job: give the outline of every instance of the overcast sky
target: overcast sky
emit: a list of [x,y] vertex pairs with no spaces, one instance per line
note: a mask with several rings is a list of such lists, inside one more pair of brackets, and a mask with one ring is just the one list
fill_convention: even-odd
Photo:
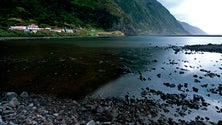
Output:
[[173,15],[180,21],[186,22],[194,26],[196,26],[200,28],[209,34],[222,34],[222,0],[157,0],[163,5],[170,11],[172,15]]

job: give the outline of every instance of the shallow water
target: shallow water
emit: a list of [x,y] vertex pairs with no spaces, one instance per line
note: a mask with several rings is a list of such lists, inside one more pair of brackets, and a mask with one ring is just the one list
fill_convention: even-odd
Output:
[[[187,51],[183,50],[177,53],[171,48],[167,48],[167,46],[172,45],[179,45],[178,43],[174,43],[168,42],[161,44],[153,42],[149,44],[143,45],[140,43],[143,47],[127,48],[129,49],[123,48],[120,50],[113,50],[112,54],[114,53],[129,67],[131,67],[132,72],[128,73],[117,79],[111,82],[94,92],[91,96],[96,97],[116,97],[125,98],[125,95],[128,95],[133,98],[141,98],[141,92],[143,92],[145,88],[155,89],[161,91],[165,93],[176,94],[183,93],[187,95],[187,98],[192,98],[194,94],[203,96],[206,102],[210,104],[207,108],[207,110],[192,110],[191,114],[187,115],[183,117],[178,117],[178,119],[193,120],[198,114],[202,117],[209,117],[211,121],[216,121],[222,119],[222,114],[217,112],[215,106],[222,108],[222,104],[221,95],[212,93],[208,90],[216,88],[222,83],[222,53],[198,52]],[[194,38],[194,43],[187,43],[181,42],[180,45],[193,45],[195,43],[201,44],[205,44],[203,43],[199,43],[197,38]],[[159,102],[159,97],[154,95],[148,96],[146,95],[147,98],[155,99]],[[179,107],[175,106],[169,114],[166,114],[170,117],[174,117],[172,112]],[[177,86],[179,85],[183,85],[187,82],[188,86],[186,89],[184,86],[179,90]],[[175,87],[168,87],[163,84],[168,83],[175,85]],[[193,91],[193,87],[197,88],[198,92]],[[205,43],[211,43],[207,38]],[[214,76],[208,75],[209,73],[216,75]],[[206,85],[207,83],[207,87],[202,87],[202,85]],[[205,39],[201,38],[200,41]],[[214,43],[221,42],[219,41]],[[174,39],[177,40],[178,38]]]
[[[53,61],[56,61],[56,66],[64,65],[64,61],[68,66],[72,66],[72,61],[80,60],[83,58],[71,55],[73,54],[72,46],[77,46],[84,49],[79,49],[79,51],[83,51],[90,56],[84,57],[92,59],[96,58],[95,62],[105,62],[105,60],[101,60],[98,54],[92,54],[93,51],[98,50],[109,54],[118,59],[120,63],[124,65],[130,72],[125,74],[100,88],[90,95],[94,97],[100,96],[105,97],[124,97],[128,95],[133,98],[139,98],[146,87],[161,91],[165,93],[183,93],[187,95],[187,98],[192,98],[194,94],[203,96],[206,102],[210,104],[207,108],[207,110],[192,110],[192,113],[183,117],[176,117],[175,119],[193,120],[197,115],[201,115],[201,117],[209,117],[211,121],[216,121],[222,118],[222,113],[217,113],[216,105],[222,110],[222,103],[221,96],[218,92],[215,94],[208,90],[217,88],[222,82],[222,54],[220,53],[201,52],[181,51],[177,53],[169,46],[179,46],[199,44],[206,44],[210,43],[217,44],[222,44],[222,37],[168,37],[146,36],[141,36],[137,37],[104,38],[80,38],[37,40],[4,41],[4,44],[0,43],[3,48],[5,44],[18,46],[16,48],[3,53],[1,51],[1,68],[3,68],[6,60],[25,62],[30,70],[29,64],[36,67],[45,64],[42,66],[48,66],[48,63],[53,64]],[[150,94],[152,95],[146,95],[147,98],[154,99],[161,103],[160,97]],[[77,77],[73,77],[74,71],[68,69],[67,71],[73,71],[69,74],[71,77],[66,79],[74,81]],[[174,113],[177,106],[171,108],[171,112],[167,114],[170,117],[174,117]],[[47,76],[47,72],[51,73],[52,76],[57,75],[56,71],[48,71],[43,75]],[[26,48],[22,47],[26,50],[20,50],[21,44],[27,44]],[[170,88],[163,84],[168,83],[172,85]],[[180,84],[183,85],[180,90],[176,87]],[[193,91],[193,87],[197,88],[198,92]],[[35,64],[34,61],[40,61],[40,64]],[[6,55],[10,55],[10,59],[7,59]],[[189,87],[184,87],[185,82]],[[63,74],[59,74],[61,76],[68,77]],[[27,49],[29,53],[24,53]],[[202,87],[202,85],[207,85],[207,87]],[[91,51],[85,51],[85,49],[90,50]],[[64,67],[60,67],[61,71]],[[37,76],[42,75],[44,74],[38,74]],[[54,67],[53,70],[58,68]]]

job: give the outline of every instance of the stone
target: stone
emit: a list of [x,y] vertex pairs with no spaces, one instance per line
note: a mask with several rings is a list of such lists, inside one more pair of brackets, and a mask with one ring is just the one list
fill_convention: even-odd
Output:
[[0,114],[0,125],[1,125],[2,121],[3,123],[2,117]]
[[170,85],[170,83],[162,83],[166,86],[169,87]]
[[157,77],[160,78],[161,76],[161,74],[157,74]]
[[197,75],[193,75],[194,78],[197,78],[199,76]]
[[33,123],[34,122],[30,119],[27,119],[26,121],[26,125],[32,125]]
[[53,123],[52,122],[44,121],[43,125],[53,125]]
[[29,94],[25,91],[23,91],[20,95],[20,97],[24,98],[22,99],[27,99],[29,96]]
[[7,92],[5,96],[7,101],[11,101],[11,99],[18,96],[15,92]]
[[19,104],[20,106],[20,103],[16,97],[13,97],[9,103],[8,103],[10,107],[13,107],[14,108],[18,106]]
[[196,92],[198,92],[198,88],[194,87],[193,86],[193,91]]
[[200,83],[201,81],[197,79],[195,79],[194,82],[196,83]]
[[170,84],[170,88],[175,88],[176,85],[174,84]]
[[222,120],[221,120],[219,121],[218,121],[217,125],[222,125]]
[[10,125],[18,125],[14,123],[15,122],[10,121],[9,124]]
[[95,121],[94,120],[92,120],[90,121],[85,125],[97,125]]

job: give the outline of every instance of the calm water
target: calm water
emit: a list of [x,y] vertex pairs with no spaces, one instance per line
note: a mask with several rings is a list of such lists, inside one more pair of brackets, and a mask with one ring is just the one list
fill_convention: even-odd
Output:
[[[210,43],[215,44],[222,44],[222,37],[167,37],[145,36],[138,36],[136,37],[104,38],[80,38],[37,40],[4,41],[4,44],[0,44],[2,48],[6,44],[10,46],[16,44],[18,47],[23,44],[34,44],[35,48],[32,54],[32,48],[25,48],[29,50],[28,55],[34,58],[41,58],[42,53],[41,48],[44,47],[53,50],[55,47],[57,51],[61,51],[61,60],[65,60],[67,55],[73,59],[77,59],[63,51],[69,45],[69,51],[72,51],[72,46],[78,46],[84,48],[100,50],[114,56],[131,71],[99,88],[89,95],[95,97],[99,96],[106,97],[123,97],[127,94],[131,97],[141,98],[141,91],[147,87],[167,93],[183,93],[187,94],[189,98],[193,97],[193,94],[197,94],[203,96],[207,102],[211,104],[206,112],[202,110],[198,111],[194,111],[188,116],[186,116],[182,119],[192,119],[199,114],[203,116],[208,116],[212,121],[216,121],[222,118],[222,114],[216,113],[215,106],[222,108],[222,104],[221,95],[217,94],[213,94],[208,91],[210,89],[217,88],[222,82],[222,53],[197,52],[193,52],[181,51],[179,53],[175,53],[169,46],[179,46],[201,44],[206,44]],[[175,86],[186,83],[189,85],[187,89],[190,91],[178,91],[177,87],[167,87],[162,84],[167,83],[174,84]],[[14,55],[9,58],[15,57],[17,61],[26,59],[19,59],[15,56],[21,51],[10,50],[6,53],[10,55]],[[5,66],[2,63],[7,57],[2,52],[0,60],[1,68]],[[215,75],[211,77],[206,75],[205,71],[209,71]],[[194,92],[192,89],[193,87],[198,88],[198,93]],[[157,97],[151,96],[147,98],[160,99]],[[206,84],[209,86],[206,88],[200,86]],[[210,93],[210,97],[206,95]],[[170,116],[174,114],[166,114]],[[33,55],[40,55],[38,56],[32,56]],[[37,49],[39,45],[39,50]],[[91,54],[89,50],[89,55]]]

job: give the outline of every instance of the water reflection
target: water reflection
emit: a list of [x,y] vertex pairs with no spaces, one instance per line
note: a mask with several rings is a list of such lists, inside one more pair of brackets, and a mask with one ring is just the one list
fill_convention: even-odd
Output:
[[[99,89],[91,95],[94,97],[100,96],[105,97],[117,97],[124,98],[126,94],[133,98],[142,98],[141,93],[147,88],[152,89],[166,93],[177,94],[183,93],[187,95],[187,98],[193,98],[194,95],[200,95],[211,105],[207,107],[207,110],[192,110],[191,114],[182,118],[188,120],[193,119],[195,115],[199,114],[203,114],[203,116],[210,117],[211,120],[218,120],[222,115],[217,113],[215,106],[222,107],[222,103],[220,101],[221,96],[218,91],[215,95],[214,91],[217,91],[220,85],[222,85],[221,76],[222,78],[222,54],[218,53],[200,52],[181,51],[178,53],[176,55],[172,49],[167,49],[159,47],[151,47],[144,49],[133,49],[129,50],[134,52],[130,55],[133,59],[135,54],[140,56],[136,59],[138,63],[133,63],[133,67],[132,73],[127,74],[113,81]],[[159,97],[153,96],[147,96],[145,97],[159,100]],[[118,56],[128,58],[122,53],[118,53]],[[130,53],[129,51],[124,53]],[[187,87],[184,86],[187,84]],[[211,114],[211,116],[207,115]]]

